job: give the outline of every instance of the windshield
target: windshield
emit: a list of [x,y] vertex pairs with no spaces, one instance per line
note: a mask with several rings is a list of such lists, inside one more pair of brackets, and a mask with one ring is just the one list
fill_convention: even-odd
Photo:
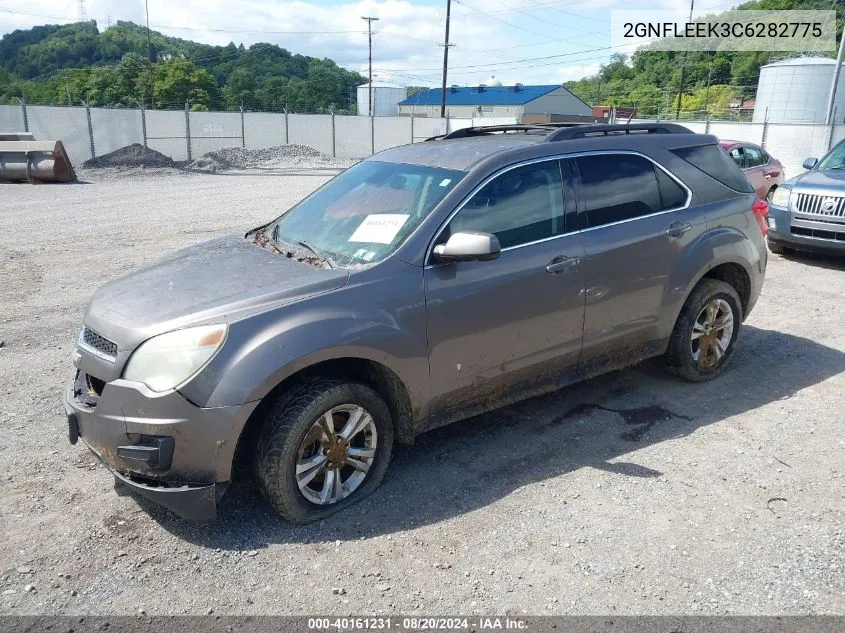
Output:
[[821,160],[815,169],[822,170],[845,169],[845,142],[841,142],[836,146],[825,156]]
[[373,161],[363,161],[343,172],[265,228],[265,233],[271,242],[302,247],[338,265],[369,264],[385,258],[401,244],[450,190],[465,176],[465,172],[414,165]]

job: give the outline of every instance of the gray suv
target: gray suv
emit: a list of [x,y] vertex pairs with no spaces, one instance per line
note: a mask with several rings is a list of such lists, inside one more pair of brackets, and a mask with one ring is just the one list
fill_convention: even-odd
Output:
[[771,198],[768,219],[768,246],[773,253],[780,254],[793,250],[800,250],[836,254],[845,254],[845,141],[841,141],[821,159],[808,158],[802,166],[809,171],[786,182],[774,192]]
[[316,521],[372,493],[386,472],[394,441],[409,443],[421,432],[660,355],[669,370],[691,381],[704,381],[722,373],[734,349],[740,328],[759,296],[766,268],[765,211],[745,176],[711,136],[699,135],[675,124],[577,127],[516,126],[463,129],[427,142],[388,149],[346,170],[278,218],[251,231],[192,246],[103,285],[90,301],[78,339],[75,380],[64,396],[72,444],[81,438],[122,483],[190,520],[210,520],[240,458],[252,463],[260,490],[279,515],[292,522]]

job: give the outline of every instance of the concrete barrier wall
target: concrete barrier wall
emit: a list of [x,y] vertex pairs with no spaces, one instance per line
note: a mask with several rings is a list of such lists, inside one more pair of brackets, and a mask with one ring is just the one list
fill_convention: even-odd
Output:
[[[227,147],[262,148],[288,143],[297,143],[312,147],[329,156],[352,159],[363,158],[393,146],[414,142],[472,125],[496,125],[516,123],[512,118],[446,119],[418,117],[376,117],[371,121],[368,117],[246,112],[243,116],[238,112],[189,112],[191,157],[196,158],[209,151]],[[93,138],[95,155],[101,155],[131,143],[145,143],[141,110],[90,108],[90,126],[85,107],[26,106],[26,126],[21,105],[0,105],[0,132],[18,132],[28,128],[38,139],[63,141],[75,166],[91,157],[91,142]],[[726,121],[680,121],[684,125],[698,133],[709,133],[723,139],[739,140],[759,144],[784,164],[787,178],[802,173],[801,163],[808,156],[822,156],[831,145],[845,138],[845,124],[831,128],[818,124],[770,124]],[[143,115],[146,121],[146,144],[178,161],[189,158],[185,110],[147,110]],[[654,120],[634,120],[648,124]]]

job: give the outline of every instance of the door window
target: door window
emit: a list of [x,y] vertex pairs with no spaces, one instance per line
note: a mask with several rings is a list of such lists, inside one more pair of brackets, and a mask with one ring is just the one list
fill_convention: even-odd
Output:
[[731,149],[729,153],[731,157],[734,161],[741,169],[746,167],[745,153],[742,147],[736,147]]
[[564,233],[564,209],[560,168],[557,160],[527,165],[509,171],[495,178],[475,194],[461,209],[451,221],[443,239],[453,232],[472,230],[496,234],[502,248],[506,248],[537,241]]
[[767,162],[762,151],[760,149],[753,147],[745,147],[746,163],[748,167],[757,167],[763,165]]
[[659,186],[653,163],[640,156],[624,154],[603,154],[583,156],[575,158],[580,178],[580,196],[583,200],[587,216],[587,227],[590,228],[643,216],[684,205],[686,194],[681,187],[665,174],[665,195]]

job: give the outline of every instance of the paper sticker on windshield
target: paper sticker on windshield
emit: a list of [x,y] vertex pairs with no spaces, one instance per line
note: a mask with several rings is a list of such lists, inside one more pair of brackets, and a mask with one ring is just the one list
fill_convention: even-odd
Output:
[[355,231],[348,239],[349,242],[358,242],[390,244],[398,233],[409,217],[409,215],[403,214],[376,214],[367,216]]
[[448,186],[451,182],[451,179],[448,178],[444,178],[439,184],[440,187],[444,187]]

